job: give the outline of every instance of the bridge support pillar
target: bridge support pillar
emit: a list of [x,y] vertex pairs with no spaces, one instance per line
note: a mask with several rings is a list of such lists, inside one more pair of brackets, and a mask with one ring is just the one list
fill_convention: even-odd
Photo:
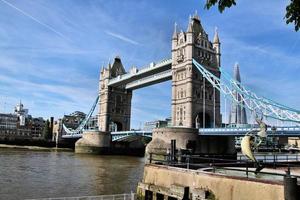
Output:
[[80,153],[99,154],[105,154],[110,152],[111,136],[112,135],[108,132],[96,131],[85,131],[83,134],[82,138],[78,140],[75,144],[75,153]]
[[153,154],[153,157],[156,154],[163,154],[165,155],[171,151],[171,140],[176,140],[176,149],[184,150],[188,150],[195,151],[198,138],[198,129],[193,128],[179,127],[168,127],[166,128],[158,128],[153,130],[152,136],[152,140],[146,147],[146,157],[149,157],[150,154]]
[[146,157],[160,160],[164,158],[163,154],[173,156],[171,152],[171,141],[176,139],[176,147],[175,154],[180,155],[180,153],[196,154],[202,156],[209,156],[213,157],[218,158],[236,159],[236,155],[235,142],[234,137],[230,136],[205,136],[199,135],[198,130],[194,128],[180,127],[169,127],[165,128],[159,128],[153,130],[152,141],[147,145],[146,150]]

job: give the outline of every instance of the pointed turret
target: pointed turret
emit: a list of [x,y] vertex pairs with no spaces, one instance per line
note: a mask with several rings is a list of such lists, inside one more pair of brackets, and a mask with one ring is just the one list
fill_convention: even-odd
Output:
[[187,30],[188,34],[189,33],[193,32],[193,21],[191,15],[189,17],[189,22]]
[[121,60],[119,56],[116,56],[114,60],[114,62],[111,68],[111,76],[113,77],[117,77],[119,75],[125,74],[126,72],[121,61]]
[[217,26],[215,29],[214,40],[213,38],[213,43],[218,44],[220,44],[220,42],[218,33]]
[[199,20],[200,22],[200,18],[196,9],[193,17],[193,18]]
[[108,64],[108,69],[110,72],[111,68],[111,59],[109,59]]
[[218,30],[216,26],[215,29],[215,33],[213,43],[213,47],[216,53],[216,57],[217,61],[216,59],[217,65],[219,67],[221,67],[221,60],[220,56],[221,58],[220,47],[220,41],[218,33]]
[[177,23],[175,22],[174,26],[174,30],[173,34],[172,39],[177,39]]

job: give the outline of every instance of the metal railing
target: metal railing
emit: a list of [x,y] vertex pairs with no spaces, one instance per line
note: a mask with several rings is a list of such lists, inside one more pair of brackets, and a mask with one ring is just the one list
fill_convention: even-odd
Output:
[[29,199],[26,200],[136,200],[136,194],[134,193],[125,193],[123,194],[105,195],[93,196],[89,196],[71,197],[63,197],[47,198]]
[[[300,160],[300,156],[297,154],[270,154],[272,155],[264,154],[255,154],[255,158],[256,156],[257,160],[265,162],[263,163],[278,162],[299,162]],[[243,155],[237,155],[237,160],[241,161],[245,160],[244,161],[248,159]]]
[[[155,154],[151,153],[149,156],[149,163],[170,166],[175,167],[195,170],[204,169],[211,169],[211,172],[216,173],[221,170],[243,172],[242,176],[249,178],[249,174],[257,174],[259,173],[254,170],[250,168],[255,168],[256,163],[252,162],[247,159],[243,159],[241,155],[236,159],[224,158],[220,158],[212,156],[186,155],[177,155],[173,156],[169,154]],[[282,156],[278,155],[272,158],[263,157],[263,159],[258,159],[259,163],[264,166],[270,168],[284,167],[288,169],[288,173],[279,173],[260,171],[259,174],[262,175],[266,175],[278,177],[282,178],[288,175],[296,178],[300,180],[300,176],[290,174],[290,168],[295,167],[300,167],[300,165],[298,156],[286,155]],[[159,158],[154,158],[158,156]]]

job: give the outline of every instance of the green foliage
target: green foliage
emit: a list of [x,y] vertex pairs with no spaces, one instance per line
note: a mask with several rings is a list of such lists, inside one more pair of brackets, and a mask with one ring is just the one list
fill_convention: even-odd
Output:
[[236,5],[236,4],[235,0],[207,0],[207,2],[205,6],[206,9],[209,9],[217,3],[218,3],[218,9],[220,13],[221,11],[221,13],[225,10],[226,6],[228,8],[234,5]]
[[287,24],[292,23],[296,24],[295,25],[295,31],[298,31],[300,27],[300,0],[291,0],[291,2],[286,8],[286,16],[285,14],[286,22]]
[[[291,0],[290,4],[286,7],[286,14],[284,18],[286,19],[286,23],[288,24],[290,23],[294,23],[295,27],[295,31],[298,31],[300,28],[300,0]],[[229,8],[236,5],[236,0],[207,0],[205,7],[206,9],[210,9],[213,6],[217,4],[218,4],[218,9],[221,13],[226,9],[224,8]]]

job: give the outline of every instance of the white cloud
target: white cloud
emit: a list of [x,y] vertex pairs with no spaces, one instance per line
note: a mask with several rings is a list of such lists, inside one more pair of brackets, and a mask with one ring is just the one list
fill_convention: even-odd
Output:
[[139,43],[131,39],[120,34],[111,32],[109,31],[105,31],[105,33],[111,36],[121,40],[128,43],[136,45],[139,45]]
[[28,13],[22,10],[14,5],[10,3],[5,0],[0,0],[4,3],[14,9],[21,13],[32,20],[46,28],[51,31],[63,38],[69,40],[69,38],[68,38],[63,34],[54,28],[34,17]]

